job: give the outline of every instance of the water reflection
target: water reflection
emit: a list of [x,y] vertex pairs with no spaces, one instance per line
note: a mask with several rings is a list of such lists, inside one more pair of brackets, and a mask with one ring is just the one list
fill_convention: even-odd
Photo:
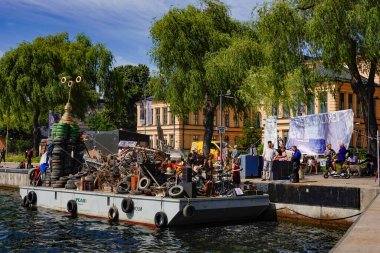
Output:
[[84,217],[73,218],[65,214],[41,208],[32,210],[27,210],[21,207],[18,191],[0,189],[0,252],[134,252],[138,251],[143,252],[328,252],[342,236],[346,230],[302,225],[290,223],[258,222],[248,224],[217,226],[209,226],[189,228],[170,228],[162,230],[155,230],[147,227],[131,225],[124,223],[109,222],[106,220],[92,219]]

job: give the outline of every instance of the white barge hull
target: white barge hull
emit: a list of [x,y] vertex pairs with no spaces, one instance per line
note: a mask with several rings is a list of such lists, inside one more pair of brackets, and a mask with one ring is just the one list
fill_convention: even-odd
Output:
[[[20,187],[20,191],[21,199],[28,195],[29,191],[34,191],[37,196],[36,206],[64,212],[67,212],[67,203],[71,200],[75,200],[77,204],[77,211],[78,215],[83,215],[104,218],[108,218],[108,214],[111,207],[117,207],[119,214],[119,220],[138,224],[151,225],[155,226],[155,216],[157,212],[164,212],[167,217],[167,226],[178,226],[194,224],[200,224],[220,222],[225,222],[256,219],[269,206],[269,199],[268,195],[259,195],[235,197],[195,198],[183,198],[179,199],[155,197],[151,196],[108,193],[87,191],[79,191],[54,188],[36,187]],[[134,203],[134,210],[129,213],[122,212],[121,204],[124,198],[131,198]],[[187,204],[190,204],[196,209],[191,217],[184,217],[183,210]]]

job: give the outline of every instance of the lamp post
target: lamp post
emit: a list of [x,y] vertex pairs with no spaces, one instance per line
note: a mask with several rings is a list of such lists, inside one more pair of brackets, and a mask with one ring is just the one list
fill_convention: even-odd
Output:
[[234,98],[234,97],[228,94],[223,94],[223,93],[221,90],[219,97],[220,95],[220,123],[218,129],[220,137],[220,155],[221,161],[220,159],[221,164],[221,168],[223,168],[223,161],[222,157],[223,145],[223,134],[225,131],[226,130],[222,123],[222,109],[223,111],[222,103],[222,99],[223,97],[228,98]]

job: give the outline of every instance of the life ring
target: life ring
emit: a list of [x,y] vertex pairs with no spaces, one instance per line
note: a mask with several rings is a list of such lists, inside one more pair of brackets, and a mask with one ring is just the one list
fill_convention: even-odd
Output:
[[183,216],[186,217],[191,217],[193,216],[195,211],[195,207],[193,205],[189,204],[187,204],[183,209]]
[[128,193],[130,191],[131,187],[130,183],[131,184],[129,181],[125,181],[121,183],[117,186],[118,187],[116,189],[117,193],[122,194]]
[[77,209],[77,204],[75,200],[69,200],[67,204],[67,211],[72,215],[73,215],[77,214],[78,208]]
[[28,197],[26,196],[25,195],[22,201],[21,206],[26,207],[30,206],[29,205]]
[[173,198],[178,198],[183,197],[184,191],[184,190],[183,186],[179,185],[175,185],[171,187],[168,192],[169,196]]
[[148,188],[151,184],[151,179],[150,179],[147,177],[143,177],[139,180],[138,185],[138,189],[142,191],[143,191]]
[[113,221],[117,221],[119,217],[119,213],[117,208],[114,206],[110,207],[110,208],[108,212],[108,216],[109,220]]
[[27,196],[28,202],[33,205],[37,202],[37,195],[34,191],[30,191]]
[[167,226],[168,221],[167,216],[164,212],[160,211],[162,212],[157,212],[155,215],[154,220],[155,224],[158,228],[162,228]]
[[134,203],[132,199],[130,198],[124,198],[121,203],[121,208],[123,212],[128,213],[132,212],[134,209]]

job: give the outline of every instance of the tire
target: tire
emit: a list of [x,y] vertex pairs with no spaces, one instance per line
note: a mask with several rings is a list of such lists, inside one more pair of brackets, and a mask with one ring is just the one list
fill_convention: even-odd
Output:
[[23,200],[22,198],[21,206],[24,207],[28,207],[29,205],[29,201],[27,196],[24,196]]
[[150,179],[146,177],[143,177],[139,180],[138,185],[138,189],[142,191],[143,191],[148,188],[151,184],[151,179]]
[[67,211],[72,215],[76,215],[78,210],[76,201],[74,200],[69,200],[67,204]]
[[119,214],[118,209],[114,206],[110,207],[110,208],[108,212],[108,217],[110,221],[117,221],[119,218]]
[[193,216],[195,211],[195,207],[193,205],[189,204],[187,204],[183,209],[183,216],[186,217],[191,217]]
[[155,215],[154,220],[156,227],[161,228],[162,228],[166,227],[168,222],[167,216],[164,212],[160,211],[162,212],[157,212]]
[[124,198],[121,203],[121,208],[124,213],[131,213],[134,209],[134,203],[132,199],[130,198]]
[[28,172],[28,176],[29,180],[33,180],[34,173],[36,169],[30,169]]
[[37,200],[37,195],[34,191],[30,191],[27,196],[28,202],[33,205],[36,204]]
[[131,188],[130,182],[126,181],[127,182],[123,182],[118,185],[116,190],[117,192],[117,193],[121,194],[125,194],[129,192]]
[[179,198],[183,197],[184,193],[184,189],[183,186],[179,185],[174,185],[176,186],[171,187],[168,192],[169,196],[173,198]]
[[345,173],[347,174],[344,176],[345,179],[349,179],[350,178],[350,174],[349,173]]
[[327,172],[323,174],[323,176],[326,180],[329,176],[329,175]]

